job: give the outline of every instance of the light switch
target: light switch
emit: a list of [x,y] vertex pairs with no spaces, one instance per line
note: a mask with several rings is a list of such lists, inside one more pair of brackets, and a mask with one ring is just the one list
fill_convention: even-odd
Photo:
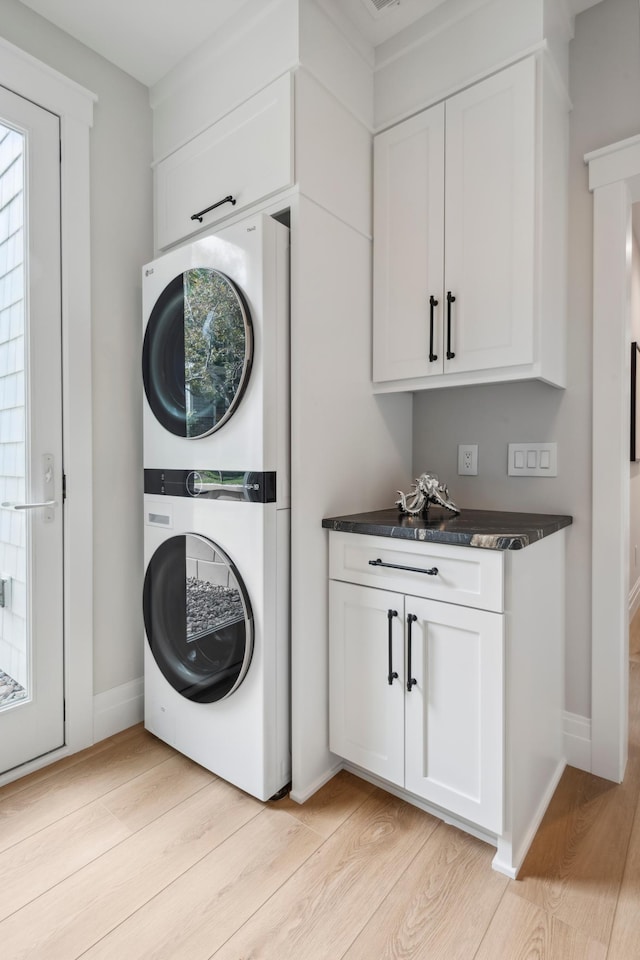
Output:
[[508,475],[526,477],[557,477],[557,442],[529,442],[527,443],[509,443],[508,448]]

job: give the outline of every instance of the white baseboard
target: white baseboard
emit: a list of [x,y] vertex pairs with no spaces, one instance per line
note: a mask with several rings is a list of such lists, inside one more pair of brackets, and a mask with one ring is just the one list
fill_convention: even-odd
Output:
[[306,786],[304,790],[292,789],[289,795],[291,799],[300,804],[305,802],[340,771],[344,766],[342,761],[337,764],[326,771],[311,784]]
[[144,716],[144,689],[143,678],[139,678],[94,696],[94,729],[93,742],[96,743],[142,721]]
[[591,772],[591,719],[564,711],[564,743],[565,755],[567,764],[587,772]]
[[629,620],[631,621],[640,608],[640,578],[637,579],[629,594]]

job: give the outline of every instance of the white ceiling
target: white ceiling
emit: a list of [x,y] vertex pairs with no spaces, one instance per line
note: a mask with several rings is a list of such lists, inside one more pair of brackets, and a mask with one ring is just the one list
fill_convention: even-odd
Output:
[[244,6],[247,0],[20,0],[27,6],[146,85],[151,86]]
[[[146,85],[151,86],[233,16],[237,15],[249,0],[105,0],[20,0],[26,5]],[[404,29],[442,4],[454,0],[398,0],[375,17],[369,12],[362,0],[329,0],[352,22],[366,39],[375,46]],[[567,0],[570,7],[575,14],[595,4],[601,0]]]

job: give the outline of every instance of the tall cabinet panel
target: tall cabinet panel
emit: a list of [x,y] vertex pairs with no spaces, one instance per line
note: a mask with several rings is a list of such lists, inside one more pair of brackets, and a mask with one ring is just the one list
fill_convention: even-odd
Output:
[[378,136],[374,142],[374,303],[374,380],[429,376],[442,372],[441,297],[443,278],[444,204],[444,105],[440,104]]

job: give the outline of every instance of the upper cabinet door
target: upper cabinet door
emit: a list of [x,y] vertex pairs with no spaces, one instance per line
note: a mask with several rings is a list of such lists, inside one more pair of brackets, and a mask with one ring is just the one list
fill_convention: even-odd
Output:
[[285,74],[159,163],[155,171],[156,231],[157,248],[162,249],[292,184],[294,179],[293,165],[292,110],[291,78]]
[[451,312],[449,352],[456,356],[445,360],[445,374],[533,363],[534,356],[535,260],[536,117],[535,112],[536,85],[535,62],[533,56],[452,97],[446,104],[446,173],[445,302],[449,293],[456,299],[445,306],[445,337],[449,340],[447,310]]
[[373,380],[382,381],[441,374],[443,369],[442,312],[444,221],[444,104],[438,105],[376,137],[374,143],[374,334]]

